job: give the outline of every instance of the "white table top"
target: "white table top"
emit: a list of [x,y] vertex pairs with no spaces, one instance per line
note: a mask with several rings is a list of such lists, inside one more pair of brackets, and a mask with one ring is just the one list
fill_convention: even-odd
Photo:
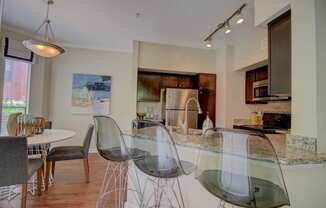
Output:
[[71,138],[77,134],[73,131],[60,129],[46,129],[43,134],[36,135],[27,138],[28,145],[45,144],[49,144],[66,140]]

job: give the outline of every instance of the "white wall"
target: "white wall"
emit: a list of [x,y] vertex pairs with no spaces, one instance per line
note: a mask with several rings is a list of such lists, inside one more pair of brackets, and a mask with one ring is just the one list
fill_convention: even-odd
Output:
[[316,21],[317,49],[317,99],[317,123],[318,125],[317,136],[319,139],[320,146],[319,144],[319,152],[325,152],[326,150],[326,108],[325,110],[326,102],[326,92],[325,94],[326,84],[325,80],[326,76],[326,28],[325,24],[326,16],[326,0],[316,0]]
[[255,0],[255,25],[258,26],[267,26],[265,25],[276,17],[288,10],[290,6],[290,1],[292,0]]
[[[93,122],[92,115],[71,114],[72,79],[73,73],[84,73],[91,74],[108,75],[112,77],[111,116],[115,118],[119,126],[123,129],[130,129],[131,125],[131,120],[135,118],[135,100],[134,89],[135,79],[132,65],[133,57],[131,53],[116,52],[92,50],[85,49],[67,48],[67,52],[53,60],[52,73],[52,79],[51,106],[50,117],[53,122],[54,128],[60,128],[74,130],[77,134],[74,139],[61,143],[67,145],[80,145],[85,134],[88,124]],[[91,148],[95,150],[94,140],[93,140]]]

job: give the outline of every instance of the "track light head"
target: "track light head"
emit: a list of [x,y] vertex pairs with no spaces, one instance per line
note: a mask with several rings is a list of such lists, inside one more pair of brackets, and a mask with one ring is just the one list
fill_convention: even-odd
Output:
[[229,23],[230,22],[226,22],[224,28],[225,26],[225,29],[224,33],[227,34],[228,34],[232,31]]
[[241,12],[241,11],[240,9],[236,17],[236,23],[239,24],[243,23],[245,19],[244,18]]

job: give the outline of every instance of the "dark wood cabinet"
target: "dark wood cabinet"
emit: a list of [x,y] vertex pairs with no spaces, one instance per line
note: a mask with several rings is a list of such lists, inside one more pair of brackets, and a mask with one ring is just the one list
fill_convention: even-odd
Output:
[[189,89],[193,89],[195,87],[194,82],[194,77],[192,76],[179,76],[178,79],[178,88]]
[[291,11],[288,11],[268,24],[269,53],[269,84],[270,82],[269,90],[270,95],[289,96],[291,95],[291,33]]
[[248,104],[266,104],[266,102],[262,101],[253,101],[254,96],[253,89],[253,83],[257,81],[260,81],[268,79],[268,67],[266,66],[254,70],[248,71],[246,72],[245,87],[245,103]]
[[216,102],[216,74],[207,74],[201,73],[196,75],[192,75],[174,74],[139,71],[138,74],[137,102],[160,102],[161,89],[170,88],[193,89],[198,89],[198,99],[203,112],[203,114],[198,114],[198,128],[202,128],[202,125],[206,117],[208,111],[209,116],[215,126]]
[[161,88],[178,88],[178,77],[173,75],[162,75],[161,80]]
[[145,72],[141,73],[138,73],[138,84],[137,97],[137,101],[144,101],[159,102],[160,100],[160,91],[161,87],[160,83],[161,81],[161,77],[148,73],[143,73]]
[[215,126],[216,104],[216,75],[214,74],[198,74],[197,77],[197,86],[199,90],[199,95],[198,97],[200,105],[202,109],[203,113],[198,115],[198,128],[201,129],[203,123],[206,118],[207,112],[208,112],[210,118],[213,122],[214,127]]

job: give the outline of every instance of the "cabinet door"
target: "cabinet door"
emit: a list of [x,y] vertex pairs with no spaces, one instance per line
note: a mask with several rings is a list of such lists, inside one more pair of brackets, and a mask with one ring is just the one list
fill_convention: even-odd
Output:
[[161,88],[178,88],[178,77],[173,75],[163,75],[161,78]]
[[143,73],[139,73],[138,76],[138,80],[137,99],[139,101],[150,101],[159,102],[160,100],[160,76],[158,75],[149,74]]
[[260,81],[268,79],[268,67],[263,67],[263,68],[255,70],[255,81]]
[[199,102],[202,109],[203,113],[198,115],[198,128],[202,128],[203,123],[206,118],[207,113],[208,111],[209,116],[213,123],[214,126],[215,124],[216,110],[216,75],[214,74],[198,74],[197,77],[197,83],[199,91]]
[[247,104],[251,104],[255,103],[253,101],[253,83],[255,80],[255,71],[249,71],[247,72],[246,73],[245,91],[245,103]]
[[182,76],[178,77],[178,86],[179,88],[190,89],[194,88],[194,78],[191,76]]
[[281,16],[272,22],[268,25],[269,31],[269,68],[270,90],[270,95],[291,95],[291,13],[287,11],[287,13]]
[[215,92],[216,88],[216,75],[214,74],[198,74],[197,78],[199,86],[197,87],[200,89],[205,89],[214,90]]

